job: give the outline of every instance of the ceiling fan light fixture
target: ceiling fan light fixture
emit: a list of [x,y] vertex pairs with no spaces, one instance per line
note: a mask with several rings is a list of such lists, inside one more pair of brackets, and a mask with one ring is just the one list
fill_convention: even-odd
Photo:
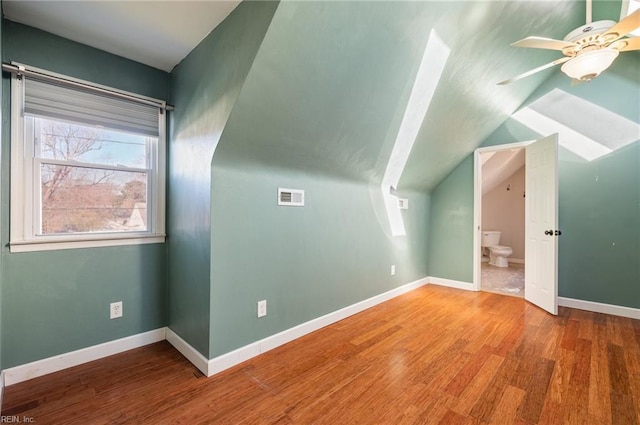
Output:
[[584,81],[588,81],[596,77],[610,66],[619,54],[617,50],[607,48],[603,49],[586,51],[573,58],[562,65],[561,70],[571,78]]

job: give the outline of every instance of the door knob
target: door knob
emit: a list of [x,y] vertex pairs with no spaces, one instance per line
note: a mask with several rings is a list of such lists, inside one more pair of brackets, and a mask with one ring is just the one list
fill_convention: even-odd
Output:
[[558,236],[562,234],[562,232],[558,230],[555,230],[555,235]]
[[545,230],[545,235],[553,235],[553,230]]

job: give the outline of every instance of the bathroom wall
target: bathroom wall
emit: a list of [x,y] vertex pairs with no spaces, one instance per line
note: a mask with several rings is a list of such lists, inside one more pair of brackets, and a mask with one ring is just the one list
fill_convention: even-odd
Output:
[[525,188],[525,167],[522,167],[492,190],[482,196],[482,230],[497,230],[501,231],[500,245],[512,247],[513,253],[508,261],[524,261],[525,229],[525,200],[524,196]]

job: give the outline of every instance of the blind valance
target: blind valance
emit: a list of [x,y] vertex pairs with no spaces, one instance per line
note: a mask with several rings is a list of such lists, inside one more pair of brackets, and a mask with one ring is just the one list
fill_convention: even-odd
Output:
[[158,137],[159,133],[159,108],[154,106],[125,99],[88,91],[78,88],[36,79],[37,78],[25,78],[24,114],[62,120],[91,125],[97,125],[117,130]]

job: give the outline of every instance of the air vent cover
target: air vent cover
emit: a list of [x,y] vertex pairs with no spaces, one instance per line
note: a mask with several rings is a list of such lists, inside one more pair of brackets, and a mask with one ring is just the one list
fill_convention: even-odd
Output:
[[278,205],[283,206],[304,206],[304,190],[294,189],[278,188]]

